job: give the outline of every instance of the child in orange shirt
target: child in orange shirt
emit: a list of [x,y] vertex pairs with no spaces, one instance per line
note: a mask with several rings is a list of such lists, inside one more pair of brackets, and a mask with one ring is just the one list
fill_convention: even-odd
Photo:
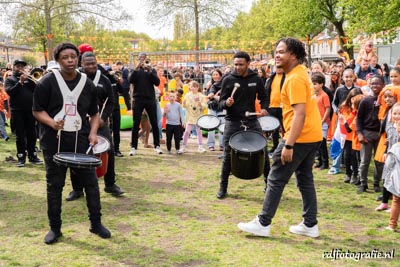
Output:
[[352,109],[352,98],[358,95],[362,95],[362,92],[360,88],[353,88],[349,93],[345,100],[341,105],[339,109],[339,115],[338,115],[340,127],[344,127],[347,133],[346,136],[346,140],[343,149],[344,160],[346,171],[346,175],[344,179],[344,183],[350,183],[353,177],[353,181],[357,179],[358,173],[358,163],[355,150],[352,149],[352,145],[353,133],[352,129],[350,127],[351,123],[355,120],[356,114]]
[[[352,132],[352,149],[356,155],[357,163],[359,166],[360,160],[360,151],[361,145],[358,139],[358,136],[356,132],[356,119],[358,108],[362,99],[365,97],[362,93],[361,95],[357,95],[351,98],[352,111],[354,118],[351,122],[350,124],[350,128]],[[351,178],[350,183],[356,185],[360,184],[359,183],[359,177],[352,174]]]

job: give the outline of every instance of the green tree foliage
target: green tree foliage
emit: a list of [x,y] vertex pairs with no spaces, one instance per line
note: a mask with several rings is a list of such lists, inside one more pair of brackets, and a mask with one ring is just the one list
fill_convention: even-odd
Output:
[[380,1],[372,0],[368,1],[358,0],[342,0],[341,4],[343,7],[348,6],[353,7],[351,13],[346,14],[345,18],[349,26],[347,30],[352,36],[356,36],[360,34],[364,35],[366,37],[376,34],[376,37],[382,38],[384,44],[390,42],[396,37],[397,29],[400,25],[399,13],[400,7],[400,1],[393,0],[387,1]]
[[[106,19],[114,21],[117,21],[130,18],[123,10],[119,4],[119,1],[111,0],[0,0],[0,4],[16,7],[19,12],[25,12],[31,15],[30,11],[35,11],[38,17],[44,18],[45,24],[45,35],[47,39],[47,49],[49,53],[49,58],[52,59],[53,39],[55,31],[57,27],[54,22],[58,19],[62,21],[64,17],[71,17],[75,22],[79,23],[84,18],[90,16],[100,19]],[[70,28],[66,33],[70,32],[74,29]]]

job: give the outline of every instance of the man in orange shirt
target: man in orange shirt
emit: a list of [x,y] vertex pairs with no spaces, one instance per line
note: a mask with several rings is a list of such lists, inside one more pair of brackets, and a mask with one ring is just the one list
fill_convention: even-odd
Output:
[[268,178],[268,185],[261,213],[253,220],[248,223],[239,223],[238,227],[244,231],[259,236],[270,236],[270,225],[278,207],[284,189],[293,173],[296,173],[297,185],[302,195],[303,210],[302,212],[304,220],[300,224],[290,227],[289,231],[293,233],[313,237],[319,237],[317,217],[317,201],[312,170],[316,153],[322,139],[322,133],[321,118],[317,106],[311,82],[306,70],[302,65],[306,57],[306,52],[303,43],[293,38],[282,38],[277,43],[275,57],[276,66],[283,68],[286,78],[282,88],[281,100],[283,105],[283,124],[286,131],[282,141],[278,146],[272,158],[273,162]]

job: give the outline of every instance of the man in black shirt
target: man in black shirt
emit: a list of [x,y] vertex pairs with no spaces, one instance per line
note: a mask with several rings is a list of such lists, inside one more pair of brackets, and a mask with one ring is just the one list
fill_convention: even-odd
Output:
[[[97,91],[92,81],[88,80],[85,74],[81,74],[77,70],[79,50],[76,46],[70,43],[61,43],[54,50],[54,57],[60,66],[60,71],[55,69],[41,79],[34,93],[33,114],[41,124],[40,139],[46,166],[47,198],[48,215],[50,230],[45,237],[44,242],[50,244],[57,242],[62,235],[61,230],[61,215],[62,193],[65,182],[67,167],[57,165],[53,160],[53,156],[59,152],[67,152],[85,154],[89,145],[97,145],[97,132],[100,122],[97,101]],[[102,238],[111,238],[111,232],[101,224],[101,208],[98,181],[94,168],[70,168],[78,176],[85,190],[91,225],[90,232],[98,235]],[[85,119],[88,114],[90,120]]]
[[24,69],[28,63],[20,59],[14,60],[13,69],[13,75],[7,78],[5,82],[5,89],[9,97],[12,120],[15,128],[16,138],[17,156],[18,160],[17,167],[24,167],[26,159],[26,150],[28,153],[29,162],[36,164],[44,164],[37,156],[35,149],[36,143],[35,120],[32,114],[32,108],[33,94],[36,85],[28,76]]
[[[261,108],[260,114],[263,116],[267,115],[267,95],[262,82],[257,73],[249,69],[250,61],[250,56],[245,52],[241,51],[234,54],[234,71],[229,74],[222,79],[222,84],[219,105],[220,109],[226,109],[224,136],[224,156],[220,178],[220,188],[216,195],[220,199],[224,198],[227,194],[228,180],[231,170],[231,158],[230,154],[231,148],[229,144],[230,138],[234,133],[245,130],[242,126],[244,124],[251,130],[262,133],[262,129],[256,116],[246,116],[246,112],[255,112],[255,104],[256,96],[260,100]],[[270,167],[268,155],[265,152],[264,178],[266,183]],[[240,87],[233,93],[236,82]]]

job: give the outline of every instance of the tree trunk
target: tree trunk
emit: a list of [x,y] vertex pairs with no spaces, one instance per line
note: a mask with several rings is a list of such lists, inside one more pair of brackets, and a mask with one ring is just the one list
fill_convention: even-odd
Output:
[[334,24],[339,36],[340,45],[342,49],[348,53],[351,59],[355,58],[354,57],[354,53],[353,46],[351,45],[346,45],[347,43],[352,44],[352,41],[346,35],[343,26],[343,22],[341,21],[334,23]]
[[198,4],[197,0],[194,0],[194,6],[195,24],[195,60],[195,64],[198,65],[199,65],[199,40],[200,36],[199,29],[199,15]]
[[46,25],[46,34],[47,42],[48,54],[48,58],[51,60],[53,60],[53,46],[52,37],[53,39],[51,24],[51,17],[49,4],[47,0],[44,1],[44,6]]

